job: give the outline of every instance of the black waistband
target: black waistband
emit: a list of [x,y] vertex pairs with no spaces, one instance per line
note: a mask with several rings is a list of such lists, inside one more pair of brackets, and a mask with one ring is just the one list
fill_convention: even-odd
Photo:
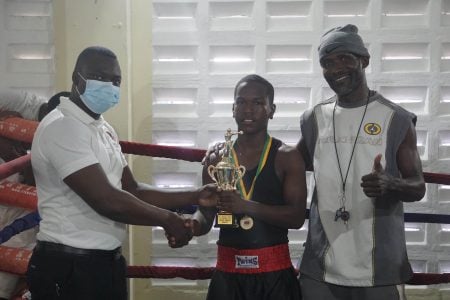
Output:
[[62,244],[55,243],[44,241],[37,241],[34,251],[37,253],[58,253],[62,254],[80,256],[100,258],[117,259],[121,257],[121,248],[119,247],[113,250],[84,249],[80,248],[73,247]]

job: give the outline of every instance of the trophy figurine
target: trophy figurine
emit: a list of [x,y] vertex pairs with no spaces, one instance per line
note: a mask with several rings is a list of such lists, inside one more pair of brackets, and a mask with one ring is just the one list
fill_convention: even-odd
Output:
[[[225,145],[221,161],[214,166],[210,165],[208,168],[208,173],[213,180],[222,190],[236,190],[236,185],[243,176],[245,172],[245,166],[235,166],[232,159],[232,146],[233,144],[231,138],[233,135],[242,134],[242,132],[232,132],[231,129],[227,129],[225,136]],[[223,211],[219,211],[216,216],[216,222],[215,227],[228,228],[234,228],[239,227],[235,216],[231,212]]]

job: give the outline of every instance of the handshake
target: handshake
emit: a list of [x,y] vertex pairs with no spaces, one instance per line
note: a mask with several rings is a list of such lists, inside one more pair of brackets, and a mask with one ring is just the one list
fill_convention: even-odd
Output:
[[215,184],[209,184],[200,188],[196,193],[196,199],[195,204],[198,204],[201,209],[196,210],[195,217],[185,218],[175,213],[171,213],[164,227],[166,236],[170,247],[175,248],[182,247],[188,244],[192,237],[201,235],[207,233],[211,227],[217,212],[224,211],[236,214],[242,214],[246,212],[247,201],[243,199],[238,191],[234,190],[223,190]]
[[[170,213],[163,227],[170,247],[177,248],[187,245],[194,235],[200,235],[200,225],[199,221],[191,217],[187,218],[176,213]],[[219,201],[220,188],[218,188],[216,184],[209,184],[201,187],[195,194],[195,203],[200,207],[215,211]]]
[[178,248],[187,245],[194,235],[199,235],[195,233],[200,229],[198,229],[200,225],[198,221],[193,218],[185,218],[182,216],[176,216],[179,220],[172,222],[169,227],[165,227],[165,234],[168,241],[169,246],[173,248]]

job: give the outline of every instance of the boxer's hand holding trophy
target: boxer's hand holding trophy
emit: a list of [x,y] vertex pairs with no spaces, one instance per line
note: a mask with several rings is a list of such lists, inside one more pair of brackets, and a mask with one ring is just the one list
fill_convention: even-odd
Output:
[[[237,166],[233,163],[232,156],[232,149],[233,143],[231,139],[232,135],[242,134],[242,132],[232,132],[231,129],[227,129],[225,136],[225,144],[223,154],[221,161],[214,166],[212,164],[208,168],[208,173],[210,176],[216,183],[221,190],[236,190],[236,185],[243,176],[245,172],[245,166]],[[215,227],[222,227],[234,228],[239,227],[236,217],[231,212],[223,211],[219,211],[217,214]]]

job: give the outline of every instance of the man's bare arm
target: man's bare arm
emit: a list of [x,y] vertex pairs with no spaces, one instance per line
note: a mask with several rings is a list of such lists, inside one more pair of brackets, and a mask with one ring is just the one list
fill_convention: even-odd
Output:
[[[126,191],[118,189],[111,185],[107,177],[102,168],[99,164],[94,164],[77,171],[64,178],[64,182],[77,194],[93,209],[98,213],[112,220],[119,222],[128,224],[152,226],[162,226],[167,231],[176,236],[178,240],[190,239],[190,232],[185,227],[184,220],[175,213],[169,211],[149,204],[142,201]],[[163,197],[162,192],[159,196]]]
[[415,129],[412,123],[407,132],[405,137],[398,150],[396,158],[401,177],[397,178],[385,173],[384,169],[380,162],[381,158],[381,153],[375,158],[372,173],[363,176],[361,186],[365,194],[370,197],[380,197],[384,195],[388,195],[395,199],[406,202],[412,202],[421,200],[425,193],[425,184],[422,171],[422,167],[419,155],[417,149],[417,142]]

